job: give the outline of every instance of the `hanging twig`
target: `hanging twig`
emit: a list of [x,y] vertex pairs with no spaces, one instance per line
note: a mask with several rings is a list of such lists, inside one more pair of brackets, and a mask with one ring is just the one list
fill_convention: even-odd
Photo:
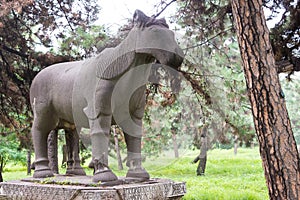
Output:
[[220,32],[208,39],[198,44],[184,48],[183,50],[185,50],[195,48],[203,45],[207,43],[211,40],[223,34],[232,29],[232,26]]
[[167,7],[171,5],[173,3],[177,1],[175,0],[174,0],[170,1],[170,2],[166,4],[164,8],[162,8],[162,10],[156,14],[151,17],[156,18],[165,11]]

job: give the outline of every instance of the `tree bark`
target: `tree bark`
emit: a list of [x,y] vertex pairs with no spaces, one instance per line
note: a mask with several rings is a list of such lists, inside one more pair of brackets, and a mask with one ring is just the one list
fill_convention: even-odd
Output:
[[3,157],[0,156],[0,182],[3,182],[3,176],[2,175],[3,167],[4,163],[3,165],[4,161]]
[[234,135],[234,155],[237,155],[238,143],[238,135]]
[[199,162],[197,170],[197,175],[204,175],[205,173],[207,158],[207,148],[208,150],[207,143],[207,132],[208,126],[206,125],[202,128],[201,139],[201,145],[199,158]]
[[175,131],[172,131],[172,140],[173,144],[174,154],[175,158],[179,158],[179,153],[177,139]]
[[268,186],[270,199],[292,199],[290,200],[300,199],[300,176],[299,157],[296,145],[287,111],[278,76],[269,36],[269,33],[263,13],[262,0],[247,1],[241,0],[232,0],[232,9],[235,22],[238,39],[244,70],[246,80],[249,99],[250,99],[256,132],[260,146],[260,152],[264,168],[267,185]]
[[197,163],[199,160],[198,166],[196,171],[197,175],[197,176],[201,176],[205,174],[206,165],[207,159],[207,153],[208,145],[207,130],[208,126],[206,125],[204,125],[201,130],[201,144],[200,153],[193,161],[193,163]]
[[27,175],[31,175],[31,149],[28,149],[27,152]]

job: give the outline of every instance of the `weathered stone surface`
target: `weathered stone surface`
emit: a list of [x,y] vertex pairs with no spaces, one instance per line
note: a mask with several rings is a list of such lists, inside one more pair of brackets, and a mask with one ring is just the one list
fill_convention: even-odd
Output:
[[91,180],[91,176],[57,176],[50,179],[39,179],[29,178],[22,181],[15,181],[5,182],[0,184],[0,200],[4,199],[31,200],[53,199],[58,200],[72,199],[73,200],[91,200],[95,199],[100,200],[106,199],[123,200],[149,200],[180,199],[186,192],[186,187],[184,182],[176,182],[166,179],[152,179],[142,182],[136,182],[139,180],[127,180],[124,178],[119,179],[118,185],[112,186],[105,186],[100,184],[96,185]]

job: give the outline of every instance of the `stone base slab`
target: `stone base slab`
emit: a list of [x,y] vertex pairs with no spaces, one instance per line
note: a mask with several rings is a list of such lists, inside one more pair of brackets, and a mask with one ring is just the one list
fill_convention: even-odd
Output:
[[110,186],[104,185],[100,183],[96,184],[91,181],[91,176],[63,176],[59,175],[52,178],[40,179],[29,178],[18,181],[13,181],[0,183],[0,197],[3,197],[7,199],[26,200],[42,200],[46,199],[65,200],[108,200],[151,200],[180,199],[186,192],[186,186],[184,182],[176,182],[166,179],[151,179],[147,181],[143,181],[121,178],[114,184],[118,185]]

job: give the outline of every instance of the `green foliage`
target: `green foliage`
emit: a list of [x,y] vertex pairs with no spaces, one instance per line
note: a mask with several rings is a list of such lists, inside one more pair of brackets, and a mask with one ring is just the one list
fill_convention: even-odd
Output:
[[88,57],[95,53],[98,49],[104,46],[108,39],[108,38],[103,27],[104,26],[98,26],[94,25],[90,27],[82,26],[75,29],[75,30],[65,34],[60,43],[59,53],[63,54],[64,55],[70,55],[77,58]]
[[9,134],[9,135],[5,137],[0,135],[0,165],[2,164],[2,170],[0,166],[0,170],[2,171],[6,167],[8,163],[20,164],[25,165],[26,163],[26,152],[22,150],[19,149],[19,144],[17,138],[15,134]]
[[149,95],[147,100],[148,102],[146,109],[146,114],[144,118],[144,123],[143,150],[147,155],[156,156],[160,154],[164,150],[168,150],[173,148],[172,134],[176,135],[178,147],[184,148],[189,148],[192,144],[194,135],[200,122],[201,108],[193,91],[188,81],[181,81],[181,90],[176,93],[172,92],[170,85],[160,85],[157,93],[153,93]]
[[[204,110],[208,111],[204,115],[211,125],[210,127],[213,137],[212,141],[221,140],[221,143],[228,142],[231,134],[238,135],[240,141],[249,145],[254,137],[254,131],[250,107],[246,94],[246,90],[243,72],[241,66],[238,47],[233,37],[234,32],[231,5],[231,1],[200,1],[193,0],[189,1],[177,1],[178,9],[176,14],[173,19],[178,23],[185,32],[186,40],[183,47],[186,51],[186,58],[188,61],[182,69],[184,71],[191,74],[191,78],[198,87],[204,83],[205,90],[198,90],[197,93],[207,101]],[[288,60],[294,64],[294,69],[298,70],[299,63],[295,57],[299,57],[299,12],[296,11],[300,4],[300,2],[289,1],[268,1],[264,2],[264,7],[273,13],[268,17],[268,21],[280,16],[279,12],[285,11],[277,24],[271,31],[271,39],[276,61],[283,60]],[[234,41],[228,45],[229,38]]]
[[[241,143],[245,143],[248,147],[255,136],[254,132],[252,116],[250,110],[250,106],[246,92],[246,85],[239,55],[238,45],[233,37],[221,38],[215,38],[198,46],[193,44],[198,44],[197,39],[187,37],[185,42],[187,47],[192,46],[192,48],[188,48],[186,57],[188,60],[182,70],[190,74],[194,83],[203,86],[203,90],[195,90],[204,101],[200,102],[203,113],[202,122],[209,124],[209,138],[212,143],[218,142],[226,145],[232,143],[232,135],[238,135],[238,139]],[[219,48],[211,51],[211,46]]]
[[[217,142],[229,149],[233,143],[232,135],[238,135],[241,144],[244,143],[249,147],[255,136],[252,117],[250,110],[250,106],[246,92],[246,86],[240,58],[238,52],[238,46],[233,37],[225,40],[216,39],[212,42],[221,47],[218,51],[207,51],[209,45],[197,46],[186,50],[186,61],[181,68],[182,72],[190,76],[184,76],[185,81],[181,83],[180,91],[175,96],[172,102],[172,91],[170,87],[160,85],[155,88],[148,88],[150,92],[147,99],[146,115],[144,119],[144,128],[145,128],[143,149],[147,154],[158,155],[162,149],[169,149],[172,145],[172,129],[176,130],[176,134],[179,138],[180,144],[188,148],[193,144],[197,146],[197,141],[192,142],[200,133],[198,129],[205,123],[209,124],[209,132],[208,136],[212,145]],[[187,37],[181,45],[192,46],[198,41],[195,38]],[[221,46],[228,40],[232,40],[226,46]]]

